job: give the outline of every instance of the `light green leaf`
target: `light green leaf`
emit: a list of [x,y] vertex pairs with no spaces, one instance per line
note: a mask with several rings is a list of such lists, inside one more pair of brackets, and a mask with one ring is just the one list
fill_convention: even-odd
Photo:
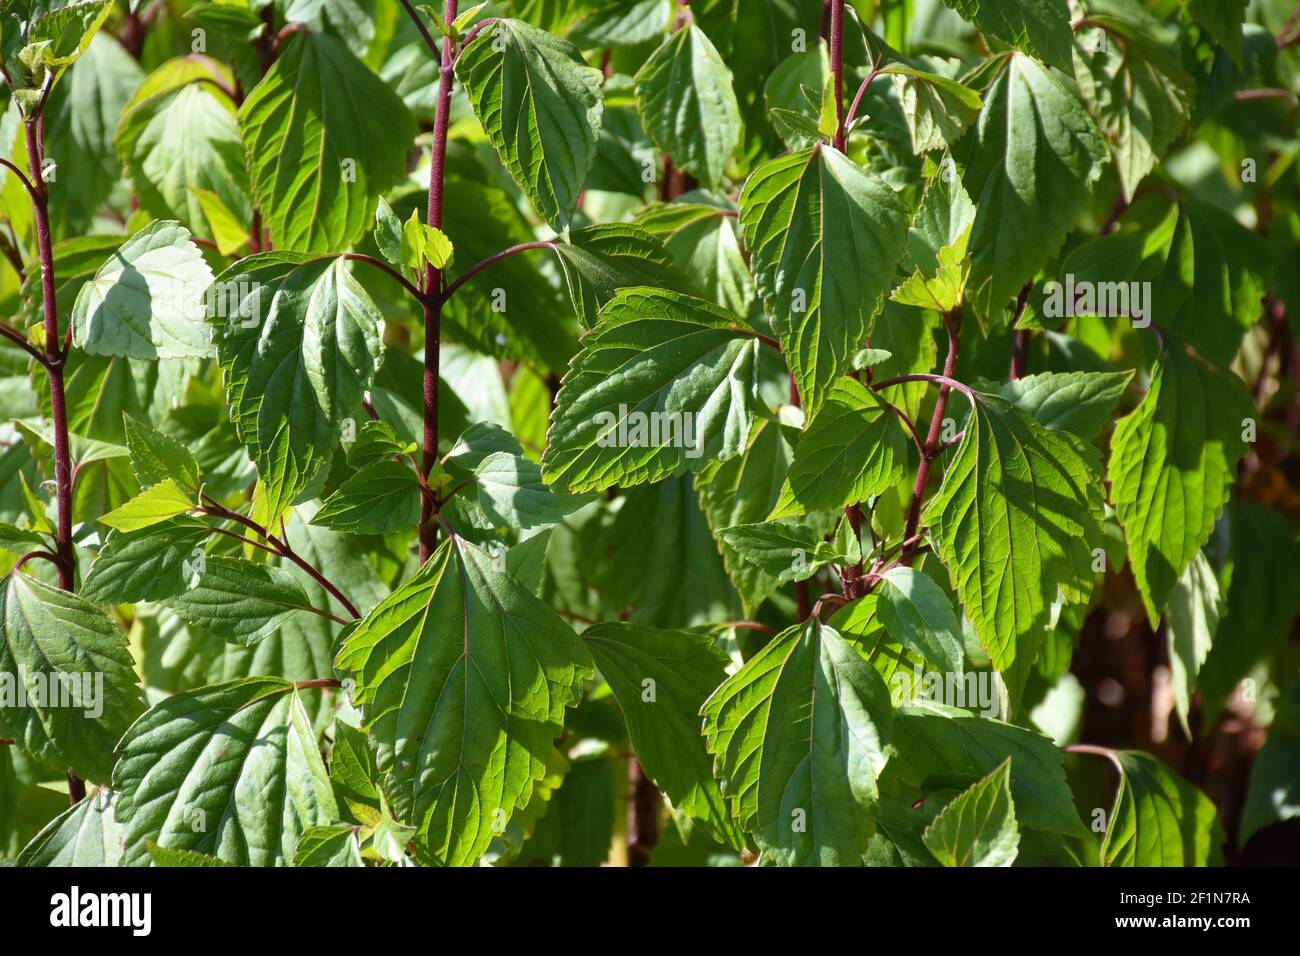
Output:
[[212,532],[208,526],[194,519],[176,517],[132,533],[116,531],[109,534],[88,572],[81,590],[82,596],[93,603],[103,605],[160,600],[180,593],[191,584],[203,543]]
[[141,530],[186,513],[197,507],[196,501],[176,484],[175,480],[168,478],[149,487],[119,507],[99,518],[100,523],[122,532],[131,532]]
[[870,334],[885,297],[892,287],[895,267],[902,254],[907,227],[907,213],[894,191],[872,173],[857,166],[833,149],[821,146],[766,162],[751,175],[740,196],[740,224],[749,250],[757,283],[808,414],[815,417],[831,389]]
[[452,261],[455,252],[451,242],[441,230],[425,224],[420,219],[420,210],[414,209],[403,227],[399,248],[400,262],[408,267],[422,271],[426,265],[431,265],[436,269],[445,269]]
[[1168,769],[1155,756],[1137,751],[1114,751],[1111,756],[1120,772],[1119,787],[1099,853],[1102,866],[1173,867],[1222,865],[1222,847],[1225,839],[1217,809],[1205,794]]
[[170,868],[218,868],[229,867],[233,865],[214,856],[194,851],[161,847],[154,840],[146,839],[145,844],[150,860],[155,867]]
[[93,354],[146,359],[212,355],[210,333],[204,321],[205,295],[212,281],[212,272],[186,229],[175,222],[154,222],[127,240],[78,291],[72,314],[74,344]]
[[317,475],[338,445],[343,419],[365,420],[361,402],[382,359],[381,312],[350,272],[342,258],[312,260],[290,254],[270,253],[247,257],[220,275],[209,319],[219,329],[218,353],[235,430],[255,461],[265,489],[267,513],[280,513]]
[[165,699],[137,720],[122,740],[112,782],[120,794],[116,813],[125,830],[124,865],[139,865],[150,859],[146,840],[168,849],[205,853],[240,866],[289,865],[301,834],[312,826],[334,822],[338,812],[315,736],[295,683],[276,677],[252,677],[181,693]]
[[132,469],[142,487],[148,487],[169,478],[191,496],[198,496],[202,482],[200,470],[190,449],[178,441],[156,430],[150,425],[124,413],[123,418],[126,441],[130,454]]
[[235,257],[250,243],[250,233],[243,221],[226,204],[216,192],[191,185],[188,190],[198,203],[204,219],[220,254],[229,257]]
[[767,857],[782,865],[859,865],[873,828],[878,777],[890,755],[891,711],[888,689],[871,665],[835,631],[812,619],[775,637],[709,698],[701,712],[709,751],[716,755],[716,772],[741,824],[753,835]]
[[249,196],[249,179],[234,106],[229,96],[215,88],[217,80],[209,73],[182,84],[133,100],[124,113],[114,139],[119,159],[130,177],[142,210],[158,219],[177,219],[203,240],[216,238],[201,195],[209,194],[208,207],[225,209],[227,218],[234,218],[246,242],[252,206]]
[[1133,376],[1131,371],[1113,373],[1097,372],[1044,373],[1013,380],[1001,387],[1000,394],[1031,416],[1041,425],[1053,431],[1062,430],[1072,433],[1085,441],[1090,441],[1097,437],[1111,420],[1114,411]]
[[1010,757],[994,772],[960,794],[944,808],[923,833],[924,843],[937,860],[947,867],[1010,867],[1018,854],[1020,838],[1010,784]]
[[254,196],[278,249],[322,253],[335,252],[352,244],[370,226],[379,196],[402,181],[406,174],[406,155],[416,132],[412,117],[396,94],[337,40],[322,34],[298,31],[283,44],[272,67],[248,95],[239,111],[239,124],[247,155]]
[[386,778],[386,792],[399,818],[418,826],[420,841],[433,858],[448,865],[466,865],[479,858],[492,840],[499,809],[507,816],[525,804],[543,774],[545,757],[560,732],[565,708],[577,703],[583,682],[593,674],[590,656],[568,625],[473,544],[450,537],[419,570],[374,609],[344,641],[336,666],[355,677],[354,703],[362,708],[366,725],[377,745],[377,765]]
[[1062,589],[1078,604],[1088,596],[1098,572],[1093,571],[1094,551],[1102,542],[1102,502],[1099,453],[1067,432],[1051,432],[1009,401],[999,396],[976,392],[964,436],[938,493],[931,499],[922,517],[981,642],[999,671],[1008,671],[1017,660],[1023,669],[1036,658],[1051,608]]
[[293,866],[298,867],[364,867],[361,857],[356,826],[343,825],[315,826],[308,829],[300,836],[293,858]]
[[635,78],[638,105],[647,129],[660,149],[670,155],[675,163],[698,178],[705,187],[711,188],[719,183],[728,160],[740,141],[742,122],[730,71],[705,33],[694,22],[673,32],[647,60]]
[[410,529],[418,524],[420,515],[420,488],[415,472],[406,462],[383,459],[367,465],[346,480],[324,502],[322,507],[310,520],[315,524],[355,534],[384,534]]
[[700,733],[699,712],[708,696],[726,680],[728,658],[705,636],[684,631],[659,630],[630,624],[599,624],[584,631],[582,637],[624,715],[636,756],[648,776],[666,793],[676,809],[702,822],[715,840],[742,850],[745,842],[713,777],[712,762]]
[[657,480],[741,453],[752,427],[757,399],[759,343],[735,317],[702,300],[662,290],[637,288],[621,290],[601,312],[598,325],[588,334],[559,391],[543,460],[544,480],[574,492],[595,491],[616,483],[625,487]]
[[499,451],[488,455],[475,467],[474,478],[478,503],[490,520],[500,527],[530,528],[556,523],[594,499],[595,495],[571,495],[554,492],[544,483],[541,466],[529,459],[509,452]]
[[[978,207],[969,244],[973,255],[969,285],[970,299],[983,322],[996,317],[1059,249],[1088,202],[1092,184],[1099,178],[1107,158],[1106,143],[1075,93],[1062,80],[1026,56],[1008,56],[986,94],[979,122],[957,151],[965,163],[963,182]],[[1064,66],[1068,68],[1068,22]]]
[[286,570],[235,558],[208,556],[201,570],[195,573],[193,586],[162,601],[190,625],[201,627],[212,634],[245,646],[254,645],[277,630],[300,611],[311,607],[310,601],[295,577]]
[[1220,593],[1216,573],[1203,551],[1198,551],[1171,591],[1167,611],[1167,632],[1170,668],[1176,712],[1189,740],[1192,736],[1188,716],[1199,672],[1211,649],[1220,619]]
[[586,66],[577,47],[519,19],[500,19],[459,52],[455,74],[466,89],[474,112],[508,170],[545,221],[558,230],[565,231],[574,213],[578,196],[595,156],[603,112],[601,71]]
[[769,520],[804,515],[811,511],[834,510],[869,500],[900,480],[906,459],[905,436],[897,417],[858,381],[845,377],[834,385],[823,408],[804,431],[795,450],[788,477]]
[[102,787],[94,787],[82,799],[45,825],[16,858],[16,865],[26,867],[117,867],[122,854],[122,831],[114,813],[115,793]]
[[1152,627],[1156,627],[1173,587],[1191,561],[1208,540],[1228,499],[1237,464],[1248,448],[1243,438],[1244,421],[1257,413],[1243,383],[1232,372],[1220,372],[1172,341],[1164,350],[1153,372],[1150,388],[1140,407],[1118,423],[1112,442],[1109,470],[1112,498],[1127,541],[1132,568]]
[[50,765],[71,769],[84,779],[107,783],[113,764],[113,748],[128,725],[142,710],[134,665],[125,635],[102,611],[79,596],[57,589],[17,571],[0,580],[0,712],[0,736],[15,739],[23,750]]
[[1071,22],[1066,0],[943,0],[946,5],[974,24],[981,32],[989,34],[1064,71],[1068,71],[1071,61]]

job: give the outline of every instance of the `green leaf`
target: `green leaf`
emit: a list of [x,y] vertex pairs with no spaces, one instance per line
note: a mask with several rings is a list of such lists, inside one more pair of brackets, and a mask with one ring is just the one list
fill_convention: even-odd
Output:
[[951,786],[952,780],[965,776],[973,781],[993,773],[1010,757],[1011,791],[1020,825],[1061,835],[1087,837],[1089,832],[1079,817],[1065,776],[1061,752],[1049,738],[1031,730],[935,704],[912,704],[895,712],[895,743],[898,755],[890,771],[897,769],[903,781],[927,789]]
[[466,89],[474,112],[506,167],[544,220],[559,231],[566,229],[574,213],[579,194],[595,156],[603,111],[601,71],[586,66],[577,47],[521,20],[503,18],[480,32],[476,39],[461,50],[456,62],[456,75]]
[[947,594],[927,575],[908,567],[898,566],[884,572],[876,589],[863,600],[874,600],[876,616],[889,634],[946,674],[962,674],[965,656],[961,628]]
[[857,166],[831,148],[818,147],[766,162],[751,175],[740,196],[740,221],[759,289],[779,337],[807,413],[815,417],[831,389],[870,334],[885,297],[892,287],[895,267],[902,254],[907,224],[906,210],[893,191],[874,174]]
[[331,825],[310,827],[300,836],[293,858],[293,865],[297,867],[363,867],[356,828],[349,825]]
[[180,593],[191,584],[203,543],[212,532],[208,526],[194,519],[179,517],[154,524],[142,530],[130,533],[115,531],[109,534],[89,570],[81,589],[81,595],[94,604],[104,605],[160,600]]
[[187,230],[175,222],[154,222],[127,240],[78,291],[72,314],[74,344],[93,354],[146,359],[212,355],[210,333],[204,321],[206,293],[213,275]]
[[907,120],[915,154],[945,149],[955,145],[967,128],[976,120],[983,103],[979,93],[954,80],[898,63],[893,63],[880,70],[881,74],[889,76]]
[[784,486],[769,520],[803,515],[812,511],[833,510],[868,500],[900,481],[906,459],[905,436],[895,414],[855,379],[845,378],[835,383],[824,406],[799,438]]
[[125,635],[101,610],[78,596],[43,583],[18,571],[5,576],[0,594],[0,736],[15,739],[21,748],[47,764],[71,769],[84,779],[107,783],[113,764],[112,750],[126,727],[142,710],[134,665]]
[[201,570],[196,571],[194,586],[162,601],[189,624],[200,627],[215,635],[245,646],[252,646],[273,633],[300,611],[311,607],[310,601],[295,577],[284,569],[234,558],[208,556]]
[[169,477],[147,488],[118,508],[99,518],[100,523],[122,532],[131,532],[141,530],[176,517],[196,508],[198,504]]
[[126,441],[130,454],[132,469],[142,487],[148,487],[170,478],[189,495],[198,497],[203,479],[192,452],[180,442],[156,430],[150,425],[124,413],[123,418]]
[[706,34],[692,22],[687,26],[673,32],[645,62],[635,79],[638,105],[647,129],[660,149],[670,155],[675,163],[698,178],[705,187],[714,187],[719,183],[727,163],[740,141],[742,126],[740,110],[733,87],[731,72]]
[[442,231],[421,222],[419,210],[415,209],[403,227],[399,248],[400,263],[414,269],[423,270],[427,264],[440,271],[450,265],[454,254],[452,243]]
[[1241,62],[1243,50],[1243,22],[1246,17],[1248,0],[1185,0],[1187,8],[1193,17],[1229,54],[1236,61]]
[[1164,766],[1156,757],[1132,750],[1112,752],[1112,758],[1120,772],[1120,784],[1099,853],[1102,866],[1173,867],[1222,865],[1221,847],[1225,840],[1217,809],[1205,794]]
[[826,542],[820,524],[788,520],[745,525],[722,529],[718,533],[719,538],[743,560],[781,584],[809,579],[821,568],[831,564],[854,565],[862,559],[859,545],[849,536],[847,541]]
[[265,488],[267,513],[278,514],[311,483],[336,449],[344,419],[364,420],[362,400],[382,359],[381,312],[350,272],[342,258],[312,260],[281,252],[247,257],[221,274],[209,318],[219,330],[217,349],[233,423],[240,440],[248,447]]
[[178,868],[215,868],[228,867],[232,865],[214,856],[193,851],[161,847],[154,840],[146,839],[145,843],[150,861],[155,867]]
[[189,190],[196,200],[219,252],[222,256],[235,257],[250,243],[250,235],[243,222],[215,192],[190,185]]
[[380,197],[377,202],[374,234],[375,242],[384,258],[392,265],[398,267],[402,266],[402,244],[404,236],[404,227],[402,222],[397,216],[384,198]]
[[944,4],[975,25],[981,32],[989,34],[1064,71],[1070,68],[1072,35],[1069,9],[1066,0],[944,0]]
[[998,670],[1007,671],[1018,659],[1023,669],[1036,658],[1051,608],[1062,589],[1076,604],[1089,595],[1096,574],[1093,570],[1094,550],[1102,545],[1102,502],[1099,453],[1067,432],[1051,432],[1009,401],[999,396],[976,392],[964,436],[938,493],[931,499],[922,517],[981,642]]
[[[97,33],[82,57],[52,89],[45,111],[45,148],[48,156],[75,158],[77,171],[46,184],[50,191],[49,211],[56,235],[76,235],[89,231],[94,216],[122,174],[113,145],[121,114],[144,75],[138,63],[114,37]],[[69,299],[62,307],[72,305]]]
[[371,224],[379,196],[406,178],[406,155],[416,132],[412,117],[396,94],[337,40],[327,35],[297,31],[282,45],[273,65],[239,108],[239,123],[252,179],[253,193],[278,250],[330,253],[351,245]]
[[1116,166],[1124,198],[1131,201],[1141,181],[1181,135],[1190,117],[1193,83],[1175,55],[1167,51],[1137,23],[1115,16],[1090,14],[1087,26],[1074,33],[1074,75],[1086,106],[1104,133]]
[[820,142],[830,141],[819,128],[825,89],[833,88],[832,75],[827,42],[819,41],[815,48],[790,54],[768,75],[763,85],[763,100],[774,127],[791,149],[806,149]]
[[747,614],[751,614],[768,597],[780,587],[780,582],[745,559],[719,536],[720,529],[761,523],[775,506],[792,458],[790,439],[781,425],[772,420],[759,420],[747,448],[743,454],[702,472],[699,480],[701,505],[718,540],[726,568],[740,595]]
[[541,466],[529,459],[510,452],[498,451],[488,455],[475,467],[474,478],[478,503],[488,518],[498,526],[527,529],[558,522],[594,499],[595,495],[569,495],[552,491],[543,481]]
[[164,220],[177,219],[202,239],[213,239],[216,233],[203,206],[202,193],[206,192],[240,224],[246,240],[252,209],[249,193],[249,179],[233,101],[217,85],[229,82],[229,77],[203,71],[189,82],[134,99],[124,113],[114,139],[120,161],[130,177],[141,208],[150,216]]
[[337,809],[314,733],[295,683],[276,677],[252,677],[177,694],[162,701],[137,720],[122,739],[112,782],[120,794],[116,813],[125,830],[124,865],[138,865],[149,861],[148,840],[165,849],[205,853],[239,866],[289,865],[302,832],[337,819]]
[[859,865],[871,834],[877,796],[877,779],[890,755],[891,713],[888,689],[870,664],[836,632],[812,619],[775,637],[739,671],[715,691],[701,710],[709,752],[716,754],[716,772],[741,824],[753,835],[767,857],[782,865]]
[[1272,724],[1264,744],[1257,755],[1251,771],[1239,831],[1238,844],[1244,847],[1255,833],[1275,823],[1291,820],[1300,815],[1300,747],[1300,682],[1296,682],[1277,703]]
[[740,248],[734,213],[726,209],[702,203],[675,202],[668,204],[653,204],[638,214],[635,222],[661,242],[678,266],[711,301],[736,315],[747,315],[755,293],[752,277]]
[[699,712],[708,696],[726,680],[728,658],[705,636],[683,631],[658,630],[631,624],[600,624],[585,630],[582,637],[624,715],[637,758],[647,775],[666,793],[676,809],[703,823],[714,840],[743,850],[744,839],[734,822],[712,772],[712,762],[700,733]]
[[1217,576],[1204,551],[1198,551],[1170,593],[1167,611],[1167,632],[1171,676],[1176,713],[1188,737],[1192,738],[1188,717],[1198,674],[1211,649],[1220,620],[1220,594]]
[[600,490],[616,483],[624,487],[653,481],[741,453],[749,436],[757,403],[758,343],[737,318],[700,299],[661,290],[638,288],[620,291],[601,312],[599,323],[587,336],[558,393],[542,467],[546,481],[576,492]]
[[1133,376],[1133,372],[1069,372],[1032,375],[1010,381],[1000,388],[1000,393],[1046,428],[1055,431],[1067,431],[1086,441],[1094,440],[1112,419],[1112,415]]
[[[979,123],[957,151],[965,163],[963,183],[978,207],[969,244],[973,254],[969,284],[970,299],[982,321],[997,317],[1031,278],[1056,254],[1088,202],[1092,185],[1100,176],[1107,157],[1104,139],[1074,92],[1062,80],[1026,56],[1009,56],[985,96]],[[1068,69],[1068,34],[1064,65]]]
[[1007,758],[994,772],[960,794],[939,813],[923,834],[924,843],[937,860],[947,867],[1010,867],[1018,854],[1020,838],[1010,784],[1011,758]]
[[363,423],[357,432],[356,439],[347,449],[348,464],[357,469],[363,469],[373,464],[416,452],[419,448],[416,443],[401,440],[391,425],[380,421],[372,420]]
[[102,787],[95,787],[85,797],[47,823],[17,857],[15,865],[25,867],[117,867],[122,854],[122,831],[114,813],[115,793]]
[[1152,627],[1156,627],[1170,594],[1180,576],[1208,540],[1229,496],[1236,466],[1248,447],[1243,438],[1244,421],[1256,417],[1254,406],[1243,384],[1233,373],[1218,371],[1174,342],[1167,345],[1153,371],[1149,391],[1138,409],[1120,421],[1113,436],[1109,468],[1112,498],[1127,541],[1132,568]]
[[559,260],[574,309],[584,326],[590,328],[596,324],[598,311],[613,299],[619,289],[638,286],[656,287],[668,291],[690,291],[686,278],[677,269],[671,256],[655,238],[637,225],[617,223],[595,225],[573,232],[568,243],[555,243],[553,248]]
[[1231,572],[1222,619],[1212,647],[1198,675],[1203,706],[1202,727],[1209,728],[1217,722],[1227,698],[1238,690],[1241,681],[1260,663],[1286,646],[1300,607],[1300,588],[1290,587],[1290,580],[1280,569],[1300,567],[1300,534],[1293,519],[1275,508],[1244,500],[1233,503],[1228,513],[1231,544]]
[[310,520],[315,524],[355,534],[385,534],[409,529],[418,524],[420,515],[420,488],[415,472],[407,462],[385,459],[366,465],[349,478],[325,500],[322,507]]
[[418,571],[375,608],[344,641],[336,666],[356,679],[353,702],[362,708],[366,725],[377,745],[378,767],[385,776],[385,790],[398,817],[417,826],[422,844],[433,858],[448,865],[467,865],[481,856],[497,831],[493,827],[525,804],[543,774],[545,758],[561,728],[565,708],[577,703],[583,682],[594,673],[589,654],[568,625],[475,545],[450,537]]

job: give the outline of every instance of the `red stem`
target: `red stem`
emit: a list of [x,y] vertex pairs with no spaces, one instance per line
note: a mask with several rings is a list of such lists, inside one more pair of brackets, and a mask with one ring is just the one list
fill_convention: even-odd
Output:
[[[422,474],[426,481],[438,459],[438,393],[439,381],[442,271],[426,265],[424,280],[424,346]],[[427,214],[428,225],[441,230],[443,220],[443,198],[447,141],[455,58],[455,44],[448,36],[442,43],[438,93],[431,158]],[[433,501],[427,497],[422,497],[419,537],[419,560],[422,565],[433,552],[437,542],[437,530],[433,523]],[[446,0],[445,23],[450,27],[458,14],[458,0]]]
[[475,264],[459,276],[445,288],[437,298],[443,304],[452,298],[459,289],[475,276],[493,265],[513,255],[526,251],[544,248],[551,249],[555,248],[555,243],[548,240],[539,240],[516,245],[495,254]]
[[[904,540],[909,541],[916,538],[920,520],[920,514],[933,462],[937,455],[943,423],[952,389],[958,385],[953,379],[958,357],[961,314],[960,308],[944,316],[948,340],[948,349],[945,361],[943,377],[947,382],[941,385],[917,474],[907,518]],[[915,553],[916,547],[904,547],[899,563],[908,564]]]
[[[363,617],[356,608],[339,589],[318,570],[291,547],[286,538],[277,537],[265,527],[249,517],[227,508],[204,494],[208,503],[200,508],[203,513],[237,523],[253,531],[270,543],[274,549],[274,553],[289,560],[306,573],[331,595],[356,621]],[[317,612],[344,624],[350,623],[323,612]]]
[[846,150],[846,130],[844,106],[843,22],[844,18],[844,0],[831,0],[830,17],[830,55],[834,86],[833,91],[837,122],[837,128],[834,140],[834,147],[843,154]]

